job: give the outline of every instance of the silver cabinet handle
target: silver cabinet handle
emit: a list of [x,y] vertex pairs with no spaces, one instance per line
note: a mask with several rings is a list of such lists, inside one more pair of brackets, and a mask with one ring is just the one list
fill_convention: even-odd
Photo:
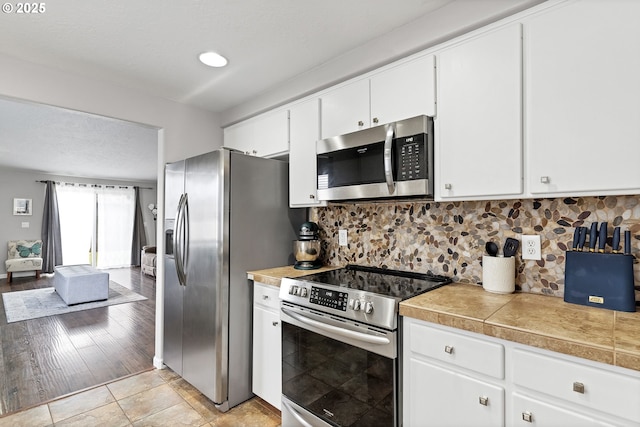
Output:
[[446,190],[450,190],[452,189],[452,185],[449,183],[448,183],[444,184],[445,191]]
[[377,117],[372,119],[373,123],[377,124],[379,121],[379,120]]
[[360,127],[364,126],[364,122],[362,121],[358,121],[358,126]]
[[275,321],[273,321],[272,324],[273,326],[277,326],[279,322]]
[[522,413],[522,419],[526,422],[532,423],[533,421],[533,415],[531,412],[527,411]]
[[488,397],[484,396],[480,396],[479,399],[479,404],[484,406],[488,406]]
[[446,345],[448,346],[445,346],[445,350],[444,348],[445,353],[449,354],[453,354],[454,350],[454,347],[450,346]]
[[574,382],[573,385],[573,391],[582,394],[584,394],[585,390],[584,384],[580,382]]
[[540,178],[540,182],[544,184],[549,184],[550,182],[550,178],[547,176],[543,176]]

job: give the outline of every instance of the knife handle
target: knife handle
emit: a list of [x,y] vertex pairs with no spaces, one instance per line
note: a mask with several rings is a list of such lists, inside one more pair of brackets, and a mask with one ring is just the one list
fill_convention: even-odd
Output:
[[627,255],[631,255],[631,239],[630,230],[625,230],[624,235],[624,254]]
[[607,222],[603,222],[600,227],[598,239],[598,252],[603,253],[605,248],[607,237]]
[[612,245],[613,253],[619,253],[619,250],[618,250],[620,242],[620,227],[615,227],[613,232]]
[[572,250],[575,251],[577,250],[579,242],[580,232],[580,227],[576,227],[574,231],[572,246]]
[[597,228],[598,224],[599,223],[595,222],[591,224],[589,242],[589,252],[594,252],[598,235]]
[[578,248],[579,251],[582,251],[583,249],[586,238],[586,231],[587,231],[586,227],[580,227],[579,237]]

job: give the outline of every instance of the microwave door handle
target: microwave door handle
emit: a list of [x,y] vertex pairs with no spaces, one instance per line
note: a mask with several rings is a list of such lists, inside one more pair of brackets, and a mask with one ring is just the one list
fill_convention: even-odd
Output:
[[395,190],[395,184],[393,179],[392,158],[393,141],[395,134],[395,124],[391,123],[387,130],[384,146],[384,166],[385,178],[388,190],[390,195],[394,194]]

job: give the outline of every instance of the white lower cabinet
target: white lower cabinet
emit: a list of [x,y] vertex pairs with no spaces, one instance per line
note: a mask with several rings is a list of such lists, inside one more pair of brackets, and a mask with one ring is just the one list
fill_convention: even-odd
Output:
[[252,392],[280,410],[281,406],[282,351],[281,344],[281,326],[279,312],[279,305],[278,288],[254,281],[253,330],[253,363]]
[[430,364],[418,357],[410,358],[408,369],[411,373],[411,377],[405,385],[405,390],[404,398],[409,400],[405,406],[404,421],[404,426],[449,426],[453,427],[464,426],[504,426],[504,388],[474,378],[446,368]]
[[[598,426],[640,426],[640,372],[583,359],[409,318],[403,318],[403,425],[407,427],[448,426],[560,426],[567,427]],[[478,360],[470,358],[472,352]]]
[[504,375],[504,349],[502,345],[493,343],[443,329],[415,319],[404,318],[403,355],[403,423],[404,427],[452,426],[476,426],[499,427],[505,425],[505,392],[502,379]]

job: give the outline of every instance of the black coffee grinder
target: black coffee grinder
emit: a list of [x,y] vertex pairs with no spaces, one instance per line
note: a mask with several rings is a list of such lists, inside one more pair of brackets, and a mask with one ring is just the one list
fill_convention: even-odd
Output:
[[299,239],[294,242],[294,254],[296,261],[294,268],[301,270],[311,270],[320,268],[323,265],[319,259],[320,255],[320,242],[318,239],[318,225],[313,222],[306,222],[301,225],[299,232]]

